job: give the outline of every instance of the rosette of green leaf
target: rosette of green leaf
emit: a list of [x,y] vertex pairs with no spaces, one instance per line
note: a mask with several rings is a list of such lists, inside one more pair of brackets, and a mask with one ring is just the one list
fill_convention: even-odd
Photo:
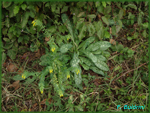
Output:
[[80,63],[85,70],[91,69],[95,72],[99,74],[103,75],[105,74],[101,71],[108,71],[109,69],[106,63],[105,64],[106,58],[104,57],[108,57],[108,53],[110,53],[104,50],[106,50],[112,45],[109,42],[105,41],[99,41],[95,43],[94,44],[95,37],[89,37],[89,38],[80,44],[78,48],[80,53],[79,54],[80,56],[79,57],[81,61]]

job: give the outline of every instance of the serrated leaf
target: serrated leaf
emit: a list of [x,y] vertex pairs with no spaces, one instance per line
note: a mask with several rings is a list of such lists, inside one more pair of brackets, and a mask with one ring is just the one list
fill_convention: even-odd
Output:
[[109,25],[108,19],[104,16],[103,15],[102,19],[105,24]]
[[90,67],[90,69],[94,71],[96,73],[104,76],[104,72],[99,69],[96,67]]
[[100,69],[104,71],[108,71],[109,69],[109,68],[105,62],[101,61],[98,59],[97,62],[94,62],[95,65]]
[[60,52],[62,53],[66,53],[72,46],[72,44],[65,44],[60,47]]

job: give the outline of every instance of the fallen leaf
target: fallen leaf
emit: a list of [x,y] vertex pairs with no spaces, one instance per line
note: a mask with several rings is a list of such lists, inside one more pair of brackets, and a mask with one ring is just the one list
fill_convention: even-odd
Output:
[[27,58],[30,54],[30,52],[26,52],[28,53],[24,53],[22,57],[22,59],[26,59],[26,56]]
[[51,39],[48,39],[51,37],[45,37],[45,41],[47,42]]
[[110,39],[110,41],[109,42],[114,45],[116,45],[116,41],[114,39]]
[[112,31],[110,26],[110,34],[112,34]]
[[40,53],[40,49],[37,49],[39,50],[35,53],[35,57],[40,57],[41,56]]
[[6,68],[8,72],[16,72],[18,68],[17,67],[17,66],[11,63],[12,64],[9,64]]
[[20,86],[19,83],[20,81],[19,80],[14,82],[10,85],[8,86],[11,87],[15,88],[16,91]]

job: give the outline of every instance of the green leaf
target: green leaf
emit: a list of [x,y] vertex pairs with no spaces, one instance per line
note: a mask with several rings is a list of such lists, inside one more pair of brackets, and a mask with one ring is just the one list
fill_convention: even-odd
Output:
[[16,81],[19,80],[25,80],[20,76],[22,75],[16,75],[15,77],[14,75],[12,79]]
[[114,26],[112,26],[112,35],[116,35],[116,27]]
[[148,22],[144,23],[141,25],[145,28],[148,28]]
[[17,52],[13,49],[11,49],[7,51],[7,54],[13,61],[16,57]]
[[147,33],[145,29],[142,33],[143,37],[146,38],[147,38]]
[[107,31],[105,31],[104,37],[106,38],[110,38],[110,33]]
[[91,43],[95,40],[95,37],[90,37],[88,38],[79,45],[78,48],[79,49],[82,47],[83,50]]
[[128,7],[132,8],[136,10],[137,10],[137,8],[135,4],[129,4],[125,6],[125,8]]
[[83,23],[83,25],[78,36],[80,41],[85,37],[85,32],[87,28],[85,23]]
[[91,64],[91,61],[88,59],[84,57],[79,57],[79,58],[81,61],[82,62],[86,64],[88,66],[92,65]]
[[22,42],[23,41],[23,37],[19,37],[18,39],[18,43]]
[[97,18],[96,17],[96,15],[95,14],[91,14],[86,16],[91,19]]
[[120,20],[123,16],[124,12],[121,8],[118,15],[118,16]]
[[78,66],[78,65],[80,61],[77,54],[76,55],[75,51],[72,59],[70,63],[71,67],[75,67]]
[[26,25],[28,21],[29,16],[29,12],[25,12],[24,16],[23,14],[21,25],[23,29]]
[[27,4],[22,4],[21,7],[24,11],[25,10],[27,6],[25,5]]
[[61,53],[66,53],[72,46],[72,44],[65,44],[61,46],[60,49]]
[[128,40],[132,40],[133,38],[129,36],[127,38]]
[[73,27],[67,15],[66,14],[62,14],[61,17],[63,22],[67,27],[69,31],[69,32],[71,35],[74,41],[74,34]]
[[99,69],[96,67],[90,67],[91,71],[92,70],[96,73],[104,76],[104,72],[103,72]]
[[64,6],[61,10],[61,13],[63,13],[67,11],[68,10],[68,6]]
[[100,69],[104,71],[108,71],[109,69],[109,68],[106,63],[98,59],[97,62],[94,62],[95,65]]
[[96,7],[100,6],[100,2],[98,1],[95,2],[95,7],[98,8]]
[[6,58],[6,53],[3,52],[2,55],[2,64],[5,62],[7,57]]
[[4,36],[3,40],[6,42],[10,42],[10,39],[9,38],[5,38]]
[[107,8],[106,7],[106,2],[102,2],[103,7]]
[[85,70],[89,70],[89,66],[88,66],[85,64],[81,64],[84,69]]
[[34,79],[35,81],[37,77],[36,76],[34,77],[31,79],[32,78],[27,78],[27,80],[22,84],[27,85],[28,85],[32,83],[33,81],[34,83]]
[[97,43],[94,43],[90,44],[90,46],[85,50],[90,51],[95,51],[99,49],[99,44]]
[[99,50],[97,50],[91,53],[98,55],[96,54],[101,54],[102,53],[101,50],[97,49]]
[[86,12],[80,12],[77,17],[82,17],[85,13]]
[[142,23],[142,13],[139,13],[138,18],[138,25],[140,26]]
[[79,105],[77,106],[74,107],[78,110],[76,111],[80,110],[78,111],[83,111],[84,110],[82,106]]
[[102,55],[94,55],[96,56],[98,60],[105,61],[106,61],[106,58]]
[[38,50],[38,46],[36,44],[32,43],[30,46],[30,50],[33,52],[37,51]]
[[95,32],[95,28],[92,23],[89,23],[88,26],[89,36],[92,36]]
[[10,6],[12,2],[4,2],[3,0],[3,8],[6,8]]
[[75,83],[77,86],[77,87],[81,88],[82,79],[81,74],[82,70],[81,72],[81,67],[77,66],[78,67],[74,67],[76,68],[80,71],[77,75],[75,71],[74,70],[74,75]]
[[87,51],[84,52],[88,58],[90,58],[95,64],[97,62],[97,58],[94,54],[93,56],[93,53]]
[[104,16],[103,15],[102,19],[105,24],[109,25],[108,19]]
[[15,6],[14,10],[12,11],[14,11],[14,15],[16,15],[19,11],[19,6]]
[[100,42],[96,42],[99,44],[100,50],[106,50],[111,46],[110,42],[104,41],[98,41]]

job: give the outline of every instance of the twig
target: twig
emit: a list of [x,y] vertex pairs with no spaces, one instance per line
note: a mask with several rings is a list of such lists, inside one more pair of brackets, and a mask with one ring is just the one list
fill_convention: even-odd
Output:
[[150,61],[147,62],[142,64],[136,68],[128,71],[123,74],[116,79],[115,78],[115,82],[117,80],[126,74],[139,68],[148,63]]

